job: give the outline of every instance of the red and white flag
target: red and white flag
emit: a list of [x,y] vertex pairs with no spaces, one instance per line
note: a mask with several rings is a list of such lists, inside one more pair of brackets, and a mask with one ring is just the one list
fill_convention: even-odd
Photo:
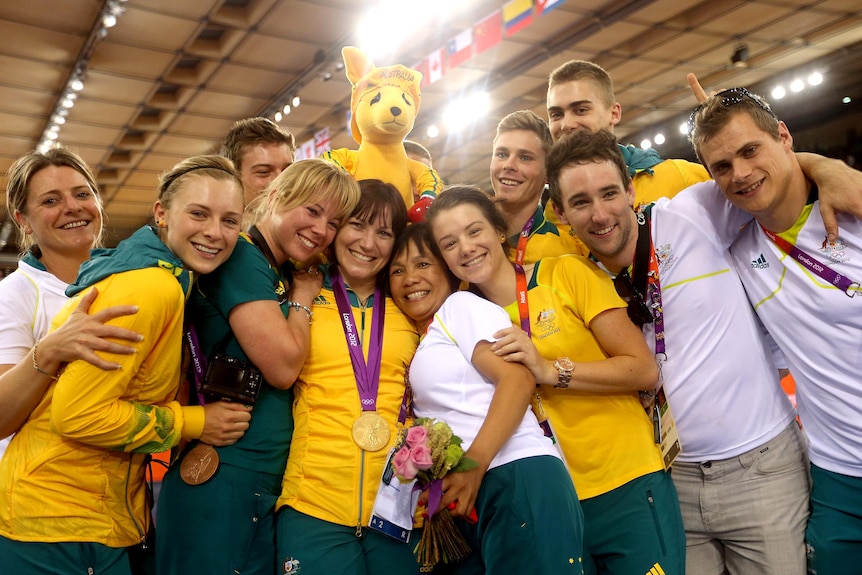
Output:
[[499,44],[502,40],[502,15],[500,10],[498,9],[473,27],[473,35],[475,42],[475,54],[479,54]]
[[314,142],[316,156],[320,156],[325,152],[331,150],[331,145],[330,132],[328,126],[315,133]]
[[296,161],[318,157],[315,154],[315,146],[314,139],[310,139],[298,146],[295,155],[295,159]]
[[465,30],[450,40],[447,45],[447,69],[451,69],[469,60],[472,56],[473,30],[470,28]]
[[552,9],[556,8],[565,3],[565,0],[535,0],[536,15],[541,16]]
[[442,47],[429,54],[426,59],[428,72],[428,83],[429,85],[434,83],[442,78],[444,74],[444,50]]

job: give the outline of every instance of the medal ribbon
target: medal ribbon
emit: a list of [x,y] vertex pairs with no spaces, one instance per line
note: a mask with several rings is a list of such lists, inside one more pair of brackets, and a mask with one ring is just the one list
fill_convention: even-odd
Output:
[[667,358],[666,352],[661,291],[658,264],[650,231],[651,230],[649,218],[644,215],[645,219],[645,227],[643,228],[649,236],[649,259],[647,277],[647,297],[654,316],[655,350],[655,354],[659,362],[659,367],[661,367],[661,362]]
[[199,401],[199,405],[204,406],[206,402],[201,390],[207,366],[207,358],[200,353],[200,345],[197,337],[196,330],[192,324],[188,324],[188,329],[185,335],[187,341],[194,373],[194,380],[197,396]]
[[519,235],[516,251],[516,255],[514,266],[516,274],[517,301],[521,328],[529,337],[531,334],[530,317],[528,303],[528,291],[526,275],[523,266],[527,242],[535,217],[531,217],[525,225]]
[[761,225],[761,228],[769,239],[778,246],[781,250],[792,258],[799,262],[802,266],[842,291],[849,297],[854,297],[860,288],[860,283],[853,281],[824,264],[789,242],[782,237],[772,232]]
[[371,338],[369,342],[369,355],[367,364],[363,354],[361,342],[352,318],[352,308],[349,302],[346,289],[337,267],[331,266],[331,275],[332,285],[354,372],[363,412],[368,411],[376,411],[376,405],[380,374],[385,301],[379,288],[375,286],[372,315]]

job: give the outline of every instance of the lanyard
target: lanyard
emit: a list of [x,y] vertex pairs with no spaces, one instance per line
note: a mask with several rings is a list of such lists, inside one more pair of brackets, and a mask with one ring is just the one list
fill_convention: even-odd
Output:
[[352,318],[352,309],[349,303],[344,283],[337,268],[333,266],[331,270],[332,285],[354,372],[363,411],[376,411],[376,405],[378,390],[382,351],[382,343],[385,301],[379,288],[375,288],[372,316],[371,338],[369,342],[369,355],[367,364],[363,355],[361,343]]
[[860,287],[860,283],[853,281],[824,264],[789,242],[782,237],[770,231],[761,224],[761,228],[769,239],[774,243],[785,253],[797,261],[805,268],[839,289],[845,293],[848,297],[853,298]]
[[659,275],[658,262],[653,243],[650,231],[650,222],[648,217],[644,215],[645,221],[645,227],[643,228],[649,236],[649,258],[647,276],[647,292],[648,301],[654,317],[655,354],[661,368],[661,361],[667,359],[664,328],[661,289]]
[[523,265],[527,242],[535,217],[531,217],[525,225],[519,235],[516,251],[516,256],[514,266],[516,273],[516,280],[517,300],[521,329],[529,336],[531,335],[530,316],[528,304],[528,289],[525,271]]
[[204,406],[206,402],[201,390],[204,376],[207,368],[207,358],[200,353],[200,345],[197,337],[196,330],[192,324],[189,323],[186,337],[191,358],[191,362],[193,369],[195,387],[200,406]]

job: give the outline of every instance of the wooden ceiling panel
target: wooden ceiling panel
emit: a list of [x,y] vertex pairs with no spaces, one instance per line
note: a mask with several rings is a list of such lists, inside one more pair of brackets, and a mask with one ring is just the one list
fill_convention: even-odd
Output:
[[110,125],[119,127],[130,123],[137,113],[139,109],[135,106],[118,104],[96,100],[83,95],[76,100],[75,106],[70,114],[70,118],[77,122],[106,125]]
[[208,16],[209,13],[224,4],[225,0],[187,0],[183,1],[171,0],[140,0],[127,3],[146,10],[164,14],[185,17],[200,20]]
[[152,202],[157,198],[157,190],[160,172],[154,171],[146,171],[139,166],[136,170],[129,174],[125,181],[125,183],[128,189],[133,189],[136,195],[141,193],[141,190],[149,190],[152,196]]
[[[129,6],[125,14],[118,19],[118,24],[110,31],[110,39],[114,42],[159,51],[177,51],[184,47],[187,42],[203,24],[199,20],[180,17],[154,12],[143,7]],[[159,31],[155,35],[152,31]]]
[[133,47],[112,42],[106,40],[97,47],[90,62],[89,69],[106,73],[113,73],[131,78],[153,81],[163,75],[176,56],[170,52],[164,52]]
[[120,75],[88,69],[82,96],[91,96],[119,103],[135,105],[144,102],[155,87],[152,82],[144,80],[126,77]]
[[212,143],[202,139],[184,137],[169,135],[165,135],[159,139],[152,148],[153,152],[159,154],[174,154],[181,157],[205,154],[211,151]]
[[255,97],[268,98],[282,89],[290,79],[296,77],[291,75],[253,67],[234,64],[227,64],[220,67],[207,82],[208,87],[217,90],[227,92],[236,92]]
[[112,142],[121,134],[117,128],[97,126],[90,124],[84,124],[70,119],[61,127],[61,140],[64,144],[77,146],[86,145],[98,145]]
[[227,132],[233,124],[234,120],[201,115],[196,115],[188,113],[178,116],[171,126],[171,132],[178,135],[196,137],[206,140],[220,140]]
[[0,36],[3,40],[0,50],[3,54],[46,62],[70,64],[74,62],[84,40],[84,36],[73,34],[63,33],[0,19]]
[[601,52],[613,49],[622,43],[629,41],[650,29],[648,26],[630,21],[616,22],[607,27],[603,28],[596,33],[572,46],[572,48],[588,52]]
[[0,70],[3,70],[3,77],[4,83],[14,82],[13,86],[39,89],[46,91],[59,92],[68,74],[68,70],[59,63],[55,64],[38,62],[28,59],[23,59],[4,55],[0,55]]
[[59,9],[57,0],[29,0],[18,2],[12,1],[4,2],[0,14],[0,19],[32,25],[47,30],[62,32],[75,35],[86,36],[93,22],[101,7],[99,2],[76,3],[74,10],[66,9]]
[[[47,116],[51,112],[56,101],[56,94],[41,91],[33,89],[23,89],[7,86],[0,86],[0,111],[27,114],[36,114],[41,115],[43,121],[47,121]],[[0,131],[2,131],[2,126],[0,126]]]
[[790,7],[781,7],[761,2],[751,2],[741,6],[730,12],[704,23],[698,30],[731,36],[740,37],[745,34],[755,32],[760,28],[770,25],[775,21],[783,19],[795,10]]
[[[353,8],[347,10],[325,5],[319,2],[314,4],[300,1],[278,2],[257,27],[261,33],[269,36],[287,38],[301,42],[322,44],[323,45],[334,44],[352,32],[358,19]],[[295,22],[303,22],[302,26],[296,26]]]
[[220,92],[209,91],[207,92],[198,92],[196,97],[191,100],[185,111],[195,114],[209,114],[216,115],[226,118],[234,118],[238,119],[253,115],[265,104],[265,100]]
[[312,60],[318,47],[312,44],[263,35],[250,36],[231,56],[231,62],[240,65],[248,65],[266,69],[276,72],[290,73],[294,74],[301,70],[304,65]]
[[169,155],[150,153],[141,160],[136,169],[152,172],[161,173],[170,169],[184,158],[176,155]]

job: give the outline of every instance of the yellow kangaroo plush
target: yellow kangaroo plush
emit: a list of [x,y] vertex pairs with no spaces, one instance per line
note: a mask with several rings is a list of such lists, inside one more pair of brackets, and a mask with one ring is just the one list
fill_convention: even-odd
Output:
[[403,141],[413,128],[421,100],[420,89],[422,73],[398,64],[377,69],[362,51],[349,45],[342,50],[346,74],[352,85],[351,106],[351,129],[353,137],[359,144],[358,151],[342,148],[325,152],[323,158],[339,165],[358,180],[374,178],[393,184],[400,192],[408,208],[413,205],[413,186],[420,194],[415,210],[411,210],[411,219],[421,219],[427,206],[443,188],[443,183],[436,172],[420,162],[408,158],[403,146]]

